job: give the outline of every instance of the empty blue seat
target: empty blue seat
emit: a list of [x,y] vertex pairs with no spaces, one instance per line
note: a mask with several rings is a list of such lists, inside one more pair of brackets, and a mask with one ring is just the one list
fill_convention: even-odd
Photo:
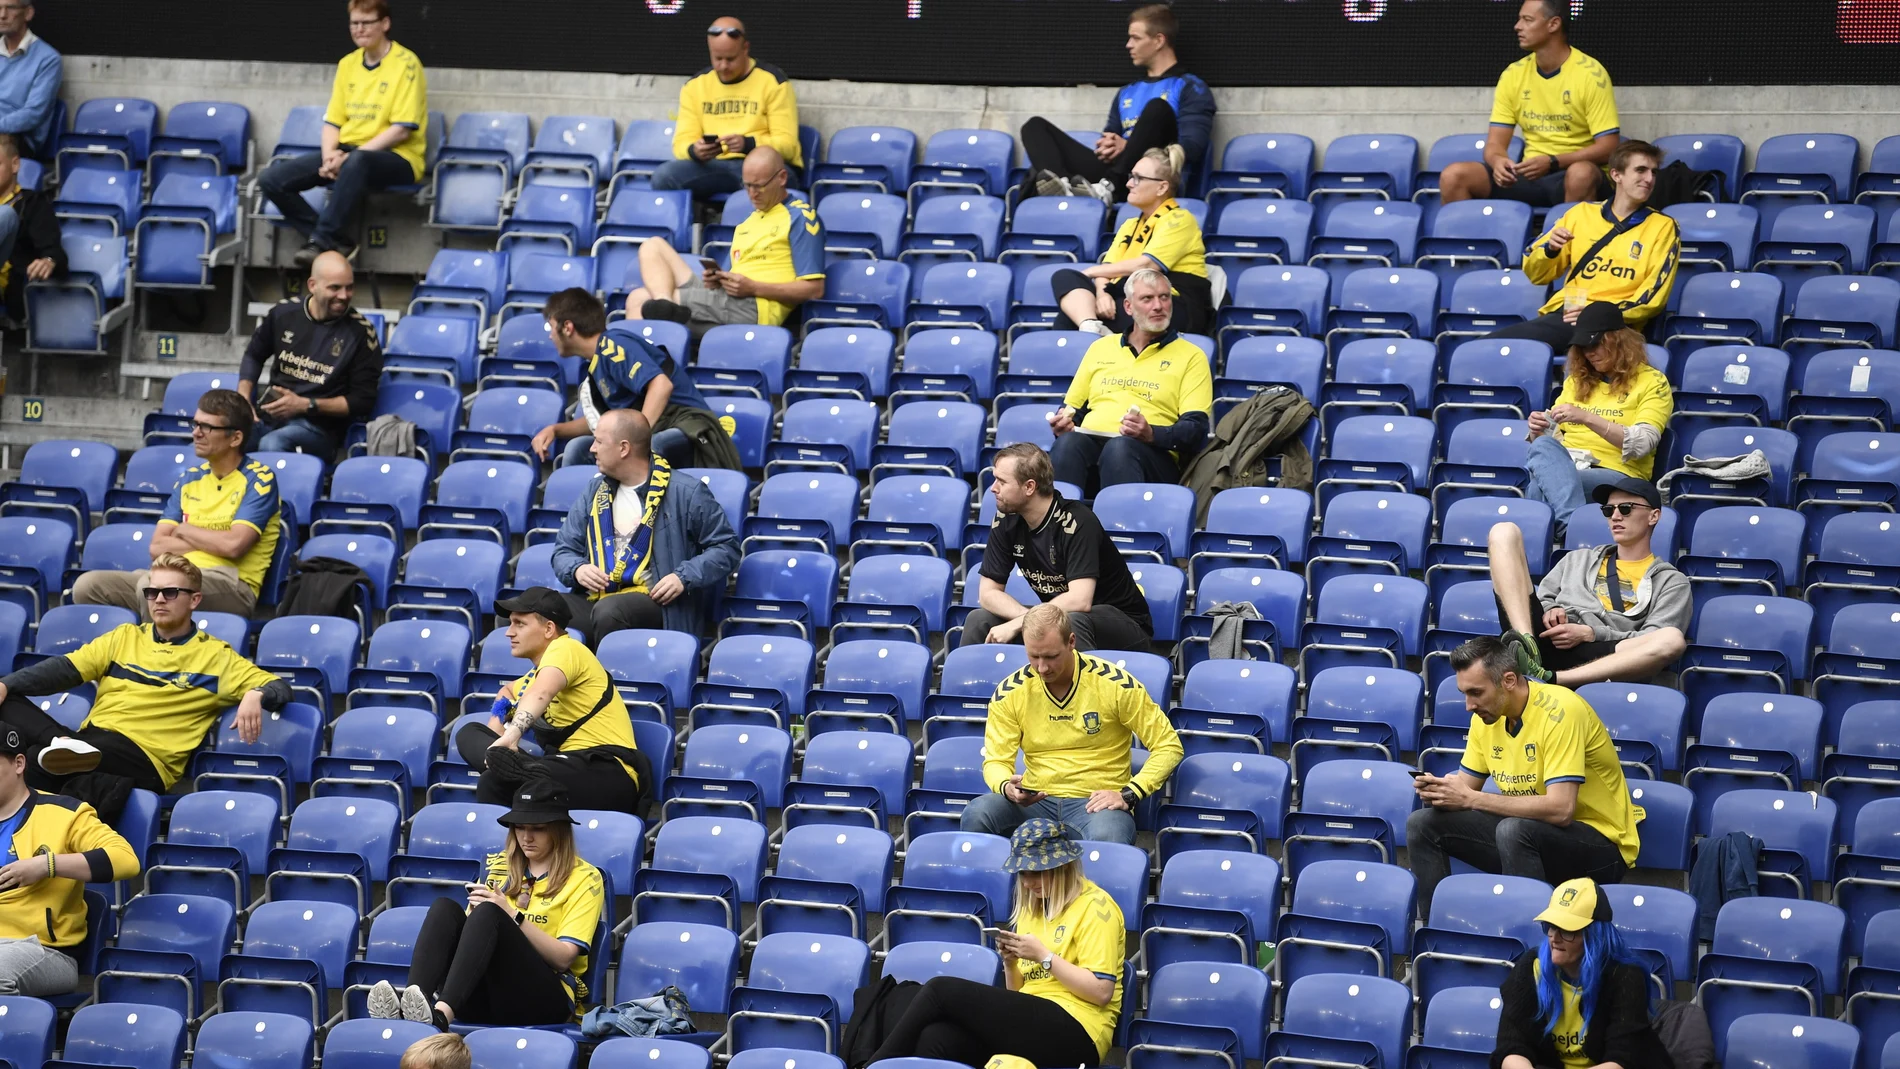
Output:
[[874,190],[880,193],[896,193],[908,189],[911,169],[917,152],[916,135],[910,131],[891,126],[858,126],[839,129],[831,135],[823,162],[807,161],[812,195],[816,197],[827,187]]
[[501,112],[464,112],[458,116],[437,159],[433,177],[430,225],[452,229],[496,231],[501,225],[503,200],[515,184],[516,175],[524,163],[531,141],[530,120],[526,114]]
[[186,1035],[186,1021],[176,1010],[154,1005],[105,1002],[83,1006],[75,1012],[69,1026],[62,1054],[67,1062],[86,1064],[111,1064],[133,1069],[173,1069],[183,1059]]
[[827,253],[834,256],[869,259],[897,259],[907,213],[904,197],[880,193],[858,192],[838,192],[818,200],[818,213],[824,228]]
[[1365,1050],[1374,1069],[1391,1069],[1402,1064],[1404,1049],[1411,1033],[1413,1012],[1412,993],[1402,984],[1380,977],[1360,977],[1347,974],[1325,973],[1303,976],[1287,988],[1281,1030],[1268,1037],[1267,1057],[1273,1057],[1283,1042],[1298,1051],[1302,1036],[1343,1042]]
[[1809,1069],[1851,1069],[1862,1052],[1863,1035],[1851,1025],[1838,1021],[1784,1013],[1754,1013],[1732,1019],[1720,1045],[1724,1065],[1744,1069],[1776,1069],[1787,1066],[1805,1066]]

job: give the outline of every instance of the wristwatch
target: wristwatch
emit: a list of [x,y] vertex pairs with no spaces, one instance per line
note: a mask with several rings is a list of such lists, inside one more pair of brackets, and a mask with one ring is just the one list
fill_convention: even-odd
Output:
[[1139,800],[1134,790],[1130,787],[1123,787],[1120,792],[1120,796],[1130,811],[1134,810]]
[[1052,971],[1052,964],[1055,956],[1051,954],[1042,958],[1039,964],[1044,971],[1048,972]]
[[525,911],[517,910],[515,913],[514,920],[518,927],[523,925],[527,916]]
[[310,397],[307,401],[307,414],[312,414],[316,413],[318,406],[316,399]]

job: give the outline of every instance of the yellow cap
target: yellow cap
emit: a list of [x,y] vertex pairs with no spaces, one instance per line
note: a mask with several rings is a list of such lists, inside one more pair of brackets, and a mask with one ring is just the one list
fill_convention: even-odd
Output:
[[1572,932],[1582,931],[1595,921],[1608,921],[1613,918],[1609,901],[1600,892],[1595,882],[1587,877],[1564,882],[1555,889],[1547,909],[1537,915],[1536,920]]
[[986,1064],[985,1069],[1038,1069],[1035,1065],[1027,1059],[1017,1056],[1005,1054],[999,1054],[991,1058]]

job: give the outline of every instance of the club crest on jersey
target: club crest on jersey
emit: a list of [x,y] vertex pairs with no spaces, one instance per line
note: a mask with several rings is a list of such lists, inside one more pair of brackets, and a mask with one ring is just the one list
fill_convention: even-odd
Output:
[[1564,89],[1562,95],[1562,101],[1565,105],[1569,105],[1571,102],[1571,91],[1568,89]]
[[1085,712],[1082,717],[1082,725],[1085,733],[1093,735],[1101,731],[1100,714],[1096,712]]
[[1630,247],[1629,258],[1633,260],[1640,258],[1643,250],[1642,242],[1633,240]]
[[1526,761],[1535,761],[1537,757],[1537,745],[1533,742],[1524,744],[1524,752]]

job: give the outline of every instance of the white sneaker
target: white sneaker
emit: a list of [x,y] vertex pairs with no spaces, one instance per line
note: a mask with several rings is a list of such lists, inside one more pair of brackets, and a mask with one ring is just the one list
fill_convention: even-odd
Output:
[[63,776],[92,771],[98,767],[102,756],[101,751],[92,745],[70,737],[58,737],[49,742],[39,753],[38,762],[43,771],[53,776]]
[[1076,195],[1084,195],[1093,196],[1101,201],[1110,208],[1114,208],[1114,187],[1110,180],[1105,178],[1094,183],[1073,183]]
[[404,1019],[404,1008],[393,986],[386,980],[381,980],[372,986],[367,996],[367,1008],[371,1019],[394,1020]]
[[433,1020],[433,1006],[420,987],[411,984],[405,988],[401,994],[401,1018],[411,1022],[430,1024]]
[[1084,321],[1078,325],[1078,330],[1093,333],[1100,336],[1109,336],[1112,332],[1101,320],[1092,318]]

